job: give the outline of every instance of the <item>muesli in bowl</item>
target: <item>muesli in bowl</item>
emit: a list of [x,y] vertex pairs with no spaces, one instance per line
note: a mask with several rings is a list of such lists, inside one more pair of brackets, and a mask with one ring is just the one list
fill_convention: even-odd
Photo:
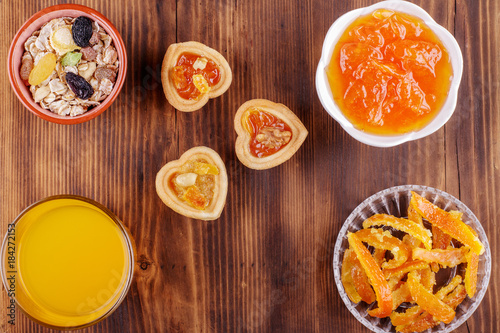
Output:
[[69,17],[55,18],[46,23],[26,40],[20,68],[20,77],[28,87],[35,102],[45,109],[62,116],[78,116],[97,106],[110,95],[115,84],[120,65],[118,54],[111,37],[98,23],[85,16],[80,16],[75,18]]

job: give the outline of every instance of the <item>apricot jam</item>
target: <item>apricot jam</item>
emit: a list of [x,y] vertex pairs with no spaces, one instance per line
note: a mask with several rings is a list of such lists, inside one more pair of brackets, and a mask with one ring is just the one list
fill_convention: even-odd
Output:
[[344,32],[334,49],[331,60],[326,70],[334,100],[344,114],[355,127],[369,133],[387,135],[395,135],[418,130],[424,127],[435,117],[442,107],[447,97],[453,73],[448,53],[440,40],[422,20],[407,14],[382,9],[356,19]]
[[211,87],[215,86],[219,82],[221,78],[219,69],[215,62],[205,57],[191,53],[182,53],[177,61],[176,65],[173,69],[171,74],[174,85],[179,95],[186,100],[195,100],[199,98],[201,94],[209,91]]
[[292,135],[292,130],[284,121],[269,113],[255,108],[250,108],[242,118],[242,125],[251,134],[250,147],[250,153],[256,157],[265,157],[274,154],[284,147],[290,142]]

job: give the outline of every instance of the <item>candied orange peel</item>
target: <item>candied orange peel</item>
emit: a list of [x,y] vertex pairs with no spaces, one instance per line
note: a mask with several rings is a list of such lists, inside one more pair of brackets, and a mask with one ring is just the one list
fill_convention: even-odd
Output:
[[370,253],[355,234],[349,233],[347,236],[349,244],[356,254],[359,261],[364,269],[375,292],[378,308],[369,311],[368,313],[373,316],[381,318],[391,315],[393,302],[391,290],[380,269]]
[[454,267],[467,261],[465,256],[469,249],[462,247],[460,248],[455,248],[443,250],[440,249],[428,250],[420,248],[414,248],[412,254],[413,260],[420,260],[424,261],[428,263],[437,263],[444,267]]
[[395,268],[400,266],[407,261],[411,253],[411,248],[400,240],[390,234],[390,232],[377,228],[372,228],[368,229],[362,229],[356,232],[356,236],[363,242],[377,249],[389,250],[395,258],[381,264],[382,269],[388,268]]
[[[408,219],[400,218],[385,214],[376,214],[363,221],[363,229],[348,234],[349,248],[344,254],[344,261],[342,265],[342,282],[349,298],[356,303],[362,300],[369,304],[376,299],[378,307],[367,312],[371,316],[382,318],[389,316],[397,332],[421,332],[443,323],[448,324],[454,319],[458,305],[468,296],[472,298],[476,294],[479,256],[485,250],[474,229],[462,221],[462,213],[457,211],[444,211],[412,191],[412,196],[408,209]],[[436,283],[436,273],[442,268],[459,266],[464,268],[458,270],[463,275],[457,275],[446,285],[437,290]],[[414,306],[406,308],[411,302]]]
[[344,287],[346,293],[350,300],[354,303],[359,303],[361,300],[360,294],[356,291],[351,273],[352,268],[355,255],[352,249],[348,248],[344,253],[344,255],[341,270],[341,280]]
[[363,223],[363,228],[368,228],[376,226],[388,226],[406,233],[412,236],[422,242],[427,249],[432,249],[431,232],[423,227],[417,223],[404,218],[398,218],[391,215],[383,214],[377,214],[367,219]]
[[437,227],[450,236],[465,245],[469,247],[476,253],[479,255],[484,253],[484,246],[478,238],[465,223],[461,221],[459,214],[447,212],[441,209],[413,191],[411,200],[419,213],[420,214],[433,225]]

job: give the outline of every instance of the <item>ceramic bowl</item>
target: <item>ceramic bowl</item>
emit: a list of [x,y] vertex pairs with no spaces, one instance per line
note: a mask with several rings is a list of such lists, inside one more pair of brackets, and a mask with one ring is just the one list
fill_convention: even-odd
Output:
[[[398,145],[408,141],[415,140],[430,135],[442,127],[451,117],[455,109],[457,101],[457,94],[463,71],[463,60],[460,48],[454,37],[443,27],[435,22],[427,12],[418,6],[409,2],[400,0],[391,0],[377,3],[371,6],[358,9],[348,12],[336,20],[328,31],[324,41],[321,58],[316,71],[316,89],[320,100],[325,110],[355,139],[368,145],[379,147],[389,147]],[[448,51],[453,71],[453,76],[447,98],[440,111],[430,123],[420,130],[392,136],[370,134],[356,128],[344,115],[334,101],[325,69],[328,65],[337,42],[349,25],[358,17],[367,15],[378,9],[388,9],[405,13],[415,16],[423,20],[428,27],[436,34]]]
[[[447,193],[431,187],[415,185],[404,185],[390,188],[379,192],[364,200],[347,218],[338,235],[334,250],[333,266],[335,282],[340,295],[346,306],[356,319],[369,329],[376,333],[396,332],[389,318],[382,319],[369,316],[367,311],[374,307],[363,302],[355,304],[348,298],[341,281],[341,269],[344,252],[349,246],[346,233],[363,229],[362,224],[365,219],[375,214],[389,214],[399,217],[406,217],[408,207],[411,197],[411,191],[415,191],[434,204],[447,211],[456,210],[463,213],[462,220],[476,231],[480,240],[484,244],[485,251],[479,258],[476,295],[471,299],[467,297],[457,308],[455,318],[448,324],[441,323],[433,328],[425,331],[426,333],[451,332],[456,329],[466,321],[478,307],[484,297],[489,283],[491,272],[491,252],[487,237],[481,224],[473,213],[464,203]],[[458,270],[452,270],[448,280],[438,281],[437,285],[446,284]]]
[[[8,70],[10,82],[16,95],[23,104],[32,112],[40,118],[56,123],[63,124],[76,124],[84,122],[94,118],[103,112],[113,103],[120,91],[124,83],[127,69],[127,58],[125,46],[121,37],[118,31],[108,19],[100,13],[93,9],[85,6],[73,4],[64,4],[46,8],[33,15],[19,30],[12,41],[9,51],[8,58]],[[22,56],[24,52],[24,43],[36,30],[40,29],[43,24],[53,19],[63,17],[77,17],[80,16],[86,16],[95,21],[111,36],[118,54],[118,58],[120,65],[116,82],[110,95],[98,106],[78,116],[63,116],[53,113],[49,110],[43,109],[39,104],[35,102],[29,89],[23,82],[19,74]]]

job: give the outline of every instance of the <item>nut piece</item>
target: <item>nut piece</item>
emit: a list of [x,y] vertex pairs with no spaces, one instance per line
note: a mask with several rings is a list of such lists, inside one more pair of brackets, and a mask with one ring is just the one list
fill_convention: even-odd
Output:
[[256,137],[256,140],[261,143],[268,148],[273,148],[280,147],[287,144],[290,141],[292,132],[286,131],[282,131],[278,129],[267,127],[269,128],[263,128]]
[[204,70],[208,62],[208,59],[203,57],[200,57],[196,59],[196,60],[193,64],[193,69],[197,70],[199,69]]
[[191,186],[195,184],[197,178],[197,174],[195,173],[185,173],[178,175],[175,179],[175,183],[179,186],[183,187],[187,187]]
[[94,62],[87,62],[89,63],[82,64],[79,66],[78,67],[78,74],[85,78],[88,82],[92,77],[92,76],[96,70],[97,64]]
[[21,80],[28,81],[29,77],[29,75],[34,66],[33,59],[29,53],[30,52],[25,52],[25,53],[22,58],[22,63],[20,71]]
[[100,67],[96,69],[95,74],[95,78],[102,82],[103,79],[107,79],[109,80],[113,83],[115,83],[116,79],[116,72],[108,68],[104,67]]
[[97,53],[91,46],[83,48],[79,51],[83,54],[82,55],[83,60],[91,61],[95,60],[97,56]]

